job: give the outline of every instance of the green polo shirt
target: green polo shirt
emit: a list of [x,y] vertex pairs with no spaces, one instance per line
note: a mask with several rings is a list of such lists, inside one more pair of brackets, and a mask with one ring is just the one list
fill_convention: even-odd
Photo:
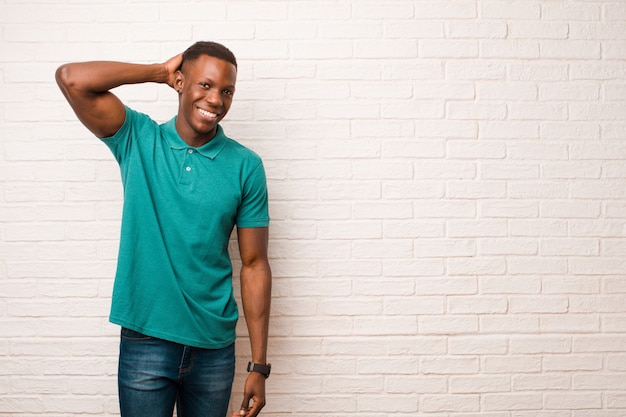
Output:
[[240,228],[266,227],[269,223],[266,178],[260,156],[226,136],[219,125],[216,137],[198,149],[187,145],[177,133],[174,118],[163,124],[159,124],[146,115],[126,107],[126,121],[114,136],[102,140],[110,149],[119,163],[124,191],[124,203],[120,245],[110,318],[111,322],[151,336],[191,346],[214,349],[228,346],[234,341],[238,311],[232,288],[232,266],[228,251],[229,240],[235,225]]

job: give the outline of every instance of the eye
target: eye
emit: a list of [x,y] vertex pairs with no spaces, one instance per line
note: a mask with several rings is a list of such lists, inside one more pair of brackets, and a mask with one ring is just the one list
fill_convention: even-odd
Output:
[[210,84],[205,82],[200,82],[199,84],[202,88],[206,89],[210,88]]
[[223,94],[228,96],[232,96],[233,95],[233,91],[226,89],[224,91],[223,89]]

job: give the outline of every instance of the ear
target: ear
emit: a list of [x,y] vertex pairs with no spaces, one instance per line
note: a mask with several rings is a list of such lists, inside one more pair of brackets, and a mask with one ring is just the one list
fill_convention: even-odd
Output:
[[174,79],[173,88],[180,94],[182,90],[184,83],[184,76],[181,70],[177,70],[174,75]]

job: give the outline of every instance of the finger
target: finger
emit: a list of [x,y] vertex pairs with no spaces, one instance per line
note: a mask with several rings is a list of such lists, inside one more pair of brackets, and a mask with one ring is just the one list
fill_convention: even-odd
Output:
[[249,411],[250,406],[249,405],[250,401],[250,397],[244,395],[244,398],[240,408],[239,414],[242,415],[247,415]]
[[261,410],[264,406],[266,404],[264,404],[260,401],[254,401],[252,406],[249,410],[249,417],[255,417],[259,414]]

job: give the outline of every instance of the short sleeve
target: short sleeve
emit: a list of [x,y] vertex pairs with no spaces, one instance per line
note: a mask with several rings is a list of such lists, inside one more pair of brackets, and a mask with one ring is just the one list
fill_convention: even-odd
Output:
[[262,163],[259,163],[257,167],[250,174],[245,181],[243,187],[242,203],[239,207],[236,220],[237,227],[242,228],[250,228],[267,227],[270,220],[268,210],[268,195],[265,171]]
[[157,123],[145,114],[136,111],[126,106],[125,107],[126,111],[125,120],[120,129],[112,136],[99,139],[110,149],[118,163],[121,165],[127,160],[132,149],[134,140],[156,130],[158,127]]

